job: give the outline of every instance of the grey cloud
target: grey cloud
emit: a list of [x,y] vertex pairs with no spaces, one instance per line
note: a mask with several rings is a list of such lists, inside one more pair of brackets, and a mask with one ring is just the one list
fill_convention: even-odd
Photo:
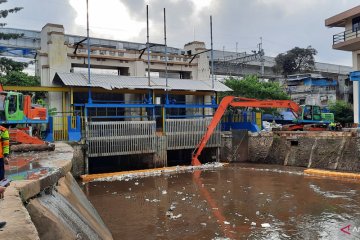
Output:
[[[351,65],[351,54],[343,52],[332,50],[332,35],[344,29],[327,29],[324,25],[324,19],[357,5],[359,0],[344,0],[340,1],[320,0],[307,1],[283,0],[284,3],[294,2],[294,11],[289,15],[286,8],[277,2],[281,0],[239,0],[211,0],[210,6],[195,14],[195,8],[192,0],[149,0],[150,19],[152,24],[150,32],[152,42],[163,43],[163,7],[167,9],[167,20],[168,40],[169,46],[181,47],[188,42],[194,40],[193,28],[195,28],[196,40],[205,41],[210,48],[209,25],[209,15],[213,14],[214,47],[221,50],[224,45],[226,50],[235,50],[235,43],[238,42],[239,51],[249,51],[256,48],[260,36],[262,36],[266,54],[272,56],[290,49],[295,46],[304,47],[311,45],[318,50],[317,60],[327,62]],[[7,18],[7,22],[17,27],[32,29],[40,29],[45,23],[50,22],[64,24],[66,32],[84,34],[84,27],[75,26],[74,20],[77,14],[65,0],[12,0],[7,6],[23,6],[24,10]],[[145,22],[145,0],[119,0],[125,5],[132,19]],[[139,35],[131,39],[121,39],[142,42],[146,42],[146,29],[139,29]],[[297,4],[303,4],[302,8],[296,9]]]

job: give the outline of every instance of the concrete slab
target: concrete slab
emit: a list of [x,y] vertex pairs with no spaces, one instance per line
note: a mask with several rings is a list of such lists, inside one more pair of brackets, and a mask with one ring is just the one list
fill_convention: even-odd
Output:
[[[0,213],[1,211],[0,221],[6,221],[7,223],[5,227],[0,230],[0,239],[25,239],[34,240],[39,239],[39,236],[35,226],[31,220],[30,216],[23,203],[40,193],[40,191],[52,186],[59,181],[60,178],[65,176],[71,169],[71,164],[73,155],[73,151],[72,147],[65,143],[56,143],[56,147],[55,151],[47,152],[42,152],[14,153],[12,156],[12,161],[16,163],[17,159],[21,159],[23,169],[17,169],[16,175],[12,174],[10,176],[8,170],[6,176],[14,177],[10,185],[6,190],[4,195],[4,199],[0,200]],[[20,176],[25,178],[22,180],[17,180],[16,176]],[[36,166],[33,162],[34,158],[36,161]],[[30,161],[25,160],[30,159]],[[19,165],[14,166],[19,167]]]
[[13,186],[9,186],[6,191],[4,199],[0,201],[0,207],[1,217],[0,221],[6,221],[7,223],[5,227],[0,231],[0,239],[26,240],[35,240],[39,239],[37,230],[32,222],[29,214],[27,210],[24,206],[19,194],[18,190]]

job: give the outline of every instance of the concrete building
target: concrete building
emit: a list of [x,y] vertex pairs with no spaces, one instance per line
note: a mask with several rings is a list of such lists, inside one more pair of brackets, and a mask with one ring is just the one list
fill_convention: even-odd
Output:
[[[56,72],[61,73],[84,73],[84,77],[87,72],[87,53],[85,37],[66,34],[63,26],[55,24],[47,24],[39,31],[5,28],[1,29],[5,32],[25,34],[22,38],[14,40],[0,40],[1,55],[31,57],[36,59],[36,75],[41,77],[42,86],[54,86],[53,80]],[[95,38],[91,38],[91,74],[97,74],[145,77],[147,73],[147,53],[141,51],[146,48],[146,44]],[[242,76],[250,74],[261,75],[261,69],[264,65],[264,78],[273,79],[280,78],[271,70],[275,63],[274,57],[264,56],[262,51],[235,53],[237,52],[214,50],[214,71],[216,79],[221,81],[225,76]],[[207,49],[204,43],[196,41],[187,44],[182,48],[168,47],[168,74],[169,78],[205,81],[209,80],[210,72],[210,52],[199,54],[193,59],[194,55]],[[351,67],[317,62],[313,74],[318,74],[338,81],[337,94],[338,99],[352,100],[352,91],[349,91],[349,85],[347,80]],[[164,77],[165,67],[164,46],[152,46],[150,56],[150,68],[152,77]],[[52,106],[62,111],[68,111],[70,104],[61,104],[62,93],[50,93],[50,101]],[[185,99],[176,99],[182,101],[198,103],[211,101],[209,93],[205,100],[201,98],[189,95],[185,96]],[[125,94],[123,101],[140,101],[136,97],[130,94]],[[70,102],[70,94],[65,94]],[[187,109],[189,113],[195,109]]]
[[[339,27],[344,28],[344,31],[340,33],[333,36],[333,43],[332,48],[338,50],[348,51],[352,52],[353,67],[353,71],[360,71],[360,5],[353,8],[338,14],[329,18],[325,20],[325,26],[330,27]],[[353,81],[353,93],[354,115],[354,122],[359,124],[360,118],[360,113],[359,109],[360,87],[359,81]]]
[[330,78],[327,78],[317,74],[298,74],[296,75],[289,75],[286,82],[287,91],[290,95],[292,100],[293,100],[301,105],[305,104],[308,105],[317,105],[323,107],[328,107],[329,103],[336,101],[337,97],[337,93],[336,89],[338,88],[338,82]]

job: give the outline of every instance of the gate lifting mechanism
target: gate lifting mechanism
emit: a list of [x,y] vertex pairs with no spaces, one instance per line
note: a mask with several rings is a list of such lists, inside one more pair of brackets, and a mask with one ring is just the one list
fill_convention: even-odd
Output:
[[228,107],[244,107],[267,108],[281,108],[290,109],[293,114],[296,118],[295,123],[290,126],[293,130],[304,130],[306,125],[323,125],[327,126],[329,124],[334,121],[334,117],[332,113],[321,113],[319,106],[312,105],[308,105],[300,106],[296,103],[290,100],[262,100],[239,97],[229,96],[225,96],[222,100],[217,109],[204,135],[199,143],[193,152],[192,159],[192,165],[195,166],[202,165],[198,158],[205,147],[207,143]]

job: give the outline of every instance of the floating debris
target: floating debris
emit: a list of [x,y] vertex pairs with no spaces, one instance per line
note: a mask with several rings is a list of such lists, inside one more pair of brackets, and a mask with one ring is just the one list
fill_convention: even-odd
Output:
[[251,222],[251,226],[256,226],[256,223],[255,222]]
[[263,223],[262,222],[261,227],[265,228],[269,228],[270,226],[270,224],[268,223]]

